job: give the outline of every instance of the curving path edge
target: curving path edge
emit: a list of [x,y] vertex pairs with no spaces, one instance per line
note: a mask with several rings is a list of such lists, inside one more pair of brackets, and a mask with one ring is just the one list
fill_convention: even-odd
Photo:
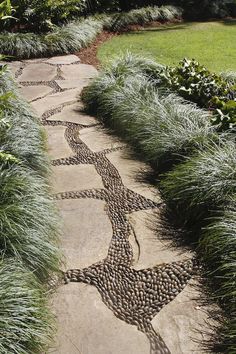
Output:
[[191,285],[197,282],[194,278],[196,271],[195,263],[190,253],[173,250],[168,242],[159,239],[150,225],[154,223],[162,203],[161,199],[154,188],[139,181],[136,177],[139,171],[149,169],[146,165],[132,159],[127,146],[107,133],[100,123],[93,118],[82,113],[82,104],[78,100],[78,95],[81,91],[97,73],[94,67],[80,63],[77,56],[67,56],[15,62],[10,65],[23,94],[31,103],[35,111],[39,115],[48,135],[49,153],[52,159],[53,172],[52,181],[54,192],[63,221],[63,231],[61,246],[65,256],[65,281],[68,285],[59,288],[53,300],[53,306],[58,319],[58,336],[49,353],[68,354],[80,353],[87,354],[169,354],[203,353],[200,343],[204,340],[207,319],[206,309],[198,303],[197,298],[202,295]]

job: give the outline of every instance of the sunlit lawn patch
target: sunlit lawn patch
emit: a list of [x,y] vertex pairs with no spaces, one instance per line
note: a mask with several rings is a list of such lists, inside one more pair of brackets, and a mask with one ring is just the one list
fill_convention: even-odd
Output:
[[176,65],[183,57],[194,58],[211,70],[218,72],[230,69],[236,71],[236,44],[235,40],[236,32],[236,20],[216,22],[203,22],[185,23],[168,25],[164,25],[154,28],[150,28],[137,32],[133,32],[118,36],[109,41],[102,46],[99,51],[98,56],[101,61],[105,62],[111,57],[127,50],[145,56],[149,55],[156,59],[160,63],[168,65]]

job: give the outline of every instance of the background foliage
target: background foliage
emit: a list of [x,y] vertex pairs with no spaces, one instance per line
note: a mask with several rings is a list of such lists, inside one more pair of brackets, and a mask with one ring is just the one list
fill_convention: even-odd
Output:
[[13,7],[15,10],[14,16],[15,16],[17,20],[10,20],[6,22],[4,28],[9,29],[13,29],[14,31],[21,30],[47,30],[53,27],[53,25],[57,25],[62,23],[79,15],[86,4],[84,0],[21,0],[23,1],[15,0],[11,1]]
[[155,5],[155,6],[170,5],[174,5],[182,7],[185,11],[185,16],[192,19],[196,18],[200,18],[223,17],[228,15],[236,8],[235,1],[231,0],[135,0],[128,1],[124,0],[97,0],[93,1],[89,0],[91,1],[87,1],[88,9],[89,9],[95,12],[97,11],[101,12],[106,11],[127,11],[132,9]]

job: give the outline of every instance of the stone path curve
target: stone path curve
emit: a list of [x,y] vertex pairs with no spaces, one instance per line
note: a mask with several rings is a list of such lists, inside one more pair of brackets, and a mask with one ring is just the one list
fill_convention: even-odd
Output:
[[145,165],[133,160],[128,154],[128,148],[121,142],[108,134],[99,122],[81,112],[82,105],[77,98],[80,92],[97,73],[94,67],[80,63],[78,57],[70,55],[56,58],[31,60],[11,63],[11,68],[21,88],[23,95],[29,100],[41,119],[49,137],[49,152],[52,158],[54,192],[64,223],[64,230],[61,243],[66,259],[66,267],[72,269],[65,272],[65,283],[77,282],[60,288],[53,301],[59,328],[57,342],[50,353],[71,354],[77,353],[90,354],[137,354],[200,353],[198,344],[193,339],[202,341],[204,335],[199,332],[194,334],[194,330],[203,325],[207,317],[194,298],[198,295],[197,290],[187,285],[196,267],[191,254],[180,253],[170,248],[167,242],[160,241],[147,224],[147,220],[157,213],[162,203],[154,188],[137,181],[135,175],[140,168],[147,169]]

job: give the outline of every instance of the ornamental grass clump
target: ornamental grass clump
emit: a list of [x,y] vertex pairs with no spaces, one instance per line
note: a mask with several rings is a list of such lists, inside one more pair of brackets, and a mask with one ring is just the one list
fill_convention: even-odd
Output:
[[[11,75],[5,70],[0,77],[0,95],[4,96],[6,93],[10,93],[9,97],[2,110],[1,109],[0,147],[1,150],[10,152],[19,159],[26,165],[37,172],[38,175],[47,176],[50,170],[49,165],[49,159],[46,152],[45,133],[39,122],[38,118],[35,117],[28,103],[22,100],[16,85],[11,78]],[[29,142],[29,136],[30,138],[30,145]]]
[[88,87],[83,90],[83,97],[85,106],[88,111],[96,113],[100,106],[102,119],[109,115],[109,110],[104,112],[102,101],[106,99],[106,95],[113,90],[121,88],[124,84],[127,77],[139,77],[144,80],[146,85],[145,76],[150,77],[151,75],[162,68],[162,66],[150,59],[141,59],[140,57],[127,53],[127,55],[121,57],[114,61],[108,69],[104,69],[101,75],[100,75],[95,79],[92,82]]
[[165,175],[161,184],[161,190],[165,200],[170,204],[175,204],[175,208],[179,210],[182,218],[185,222],[200,221],[204,219],[209,215],[216,210],[221,210],[228,205],[231,197],[236,191],[236,147],[234,142],[221,140],[217,143],[209,143],[205,145],[203,150],[199,150],[195,156],[187,157],[185,162],[177,166]]
[[234,131],[219,132],[217,125],[212,125],[212,115],[209,111],[198,108],[195,104],[181,98],[162,85],[160,79],[163,68],[156,63],[128,55],[116,61],[99,75],[83,92],[82,97],[86,109],[94,113],[107,125],[117,132],[131,144],[150,163],[156,172],[164,172],[159,177],[159,184],[161,193],[166,204],[166,211],[177,217],[176,224],[196,247],[199,255],[205,265],[205,270],[211,285],[211,297],[224,309],[224,316],[222,324],[212,344],[216,353],[236,353],[236,295],[235,290],[236,282],[236,151]]
[[45,54],[47,49],[46,45],[43,40],[42,36],[32,33],[18,33],[2,32],[0,35],[0,52],[3,54],[14,57],[20,59],[24,58],[26,59],[28,58],[41,57]]
[[208,225],[201,231],[199,242],[199,252],[203,261],[208,267],[208,275],[212,282],[214,290],[214,299],[219,302],[226,312],[227,316],[222,323],[222,327],[217,332],[217,340],[214,350],[218,353],[236,353],[236,303],[235,298],[236,280],[235,276],[236,272],[236,211],[235,196],[233,196],[225,210],[208,221]]
[[0,353],[17,354],[42,353],[49,341],[53,332],[52,317],[47,307],[46,301],[45,290],[39,284],[34,274],[25,269],[17,260],[11,259],[6,262],[1,261],[0,266],[0,329],[1,333],[0,340]]
[[10,166],[6,166],[5,164],[1,164],[0,169],[0,222],[1,226],[0,237],[0,246],[1,254],[5,257],[10,257],[14,256],[20,258],[25,266],[34,271],[41,281],[46,281],[54,271],[58,270],[59,259],[58,254],[58,250],[56,246],[57,226],[56,212],[53,201],[48,196],[48,188],[40,177],[26,169],[19,163],[14,163]]
[[114,129],[141,150],[145,158],[156,166],[168,162],[172,163],[177,159],[198,147],[203,145],[207,140],[216,138],[214,130],[210,123],[210,119],[207,112],[197,108],[194,104],[188,103],[179,97],[173,94],[169,95],[164,92],[157,90],[156,82],[152,78],[149,73],[154,74],[161,67],[150,60],[140,60],[136,56],[128,55],[127,57],[117,60],[110,68],[106,70],[97,78],[92,83],[83,93],[83,99],[87,110],[96,113]]
[[176,19],[181,18],[182,14],[182,9],[172,6],[160,6],[162,7],[154,6],[149,6],[141,8],[132,10],[128,12],[124,12],[117,14],[113,15],[110,22],[106,25],[106,29],[116,32],[119,32],[126,29],[131,25],[144,25],[151,22],[156,21],[172,21]]
[[220,75],[222,78],[228,82],[229,82],[230,85],[235,85],[236,83],[236,72],[232,71],[225,71],[227,72],[222,72]]
[[[0,53],[20,59],[23,59],[72,53],[78,51],[82,48],[88,46],[96,37],[100,33],[104,30],[115,31],[121,31],[128,28],[130,25],[145,24],[154,21],[168,21],[180,18],[182,14],[182,10],[173,6],[152,7],[150,6],[145,8],[135,9],[128,12],[116,13],[112,15],[103,14],[98,16],[82,17],[82,13],[74,2],[76,0],[69,0],[70,4],[66,5],[64,1],[59,1],[60,5],[50,4],[49,13],[44,9],[44,5],[40,4],[40,1],[36,1],[38,10],[34,13],[31,8],[32,4],[28,4],[21,14],[20,6],[16,6],[16,13],[18,13],[18,21],[12,22],[7,22],[3,27],[0,36]],[[46,11],[49,17],[42,18]],[[53,9],[53,16],[50,9]],[[69,8],[71,3],[71,11]]]
[[[228,309],[229,313],[235,313],[236,309],[235,296],[236,280],[235,276],[236,272],[236,228],[236,202],[234,195],[220,217],[219,215],[209,220],[209,224],[202,230],[199,242],[199,247],[204,261],[209,263],[209,268],[215,276],[216,286],[216,294],[225,304]],[[219,282],[224,284],[224,286],[218,286]]]
[[7,71],[3,70],[0,77],[0,83],[1,85],[0,94],[11,92],[7,102],[2,109],[0,131],[0,148],[3,162],[0,166],[0,207],[1,211],[0,216],[1,229],[0,234],[0,246],[1,254],[5,257],[10,257],[15,256],[21,259],[25,265],[37,274],[40,281],[46,281],[52,272],[57,271],[59,264],[59,255],[56,243],[58,226],[57,215],[48,184],[49,164],[49,160],[46,153],[44,136],[38,120],[34,117],[28,104],[22,101],[12,80]]
[[62,27],[57,27],[52,31],[42,37],[42,41],[46,47],[46,52],[42,55],[47,55],[66,54],[78,51],[82,48],[88,46],[96,37],[103,29],[103,21],[93,18],[90,19],[74,21]]
[[58,218],[48,182],[50,169],[45,144],[45,135],[38,120],[33,114],[28,104],[22,100],[12,79],[5,67],[1,67],[0,72],[0,222],[1,226],[0,235],[0,280],[1,284],[0,295],[0,353],[17,354],[40,353],[44,352],[52,333],[52,317],[47,308],[47,292],[49,280],[58,272],[60,264],[60,253],[57,246],[58,226]]
[[81,19],[67,24],[61,27],[54,27],[53,30],[45,34],[25,33],[15,33],[3,32],[0,36],[0,52],[6,55],[16,57],[19,59],[39,57],[48,56],[52,56],[58,54],[65,54],[77,51],[91,43],[103,29],[103,21],[92,17],[88,19]]

